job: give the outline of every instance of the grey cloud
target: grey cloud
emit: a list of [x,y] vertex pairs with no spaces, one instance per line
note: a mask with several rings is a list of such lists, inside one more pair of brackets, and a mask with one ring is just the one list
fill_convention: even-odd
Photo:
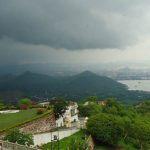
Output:
[[4,38],[0,40],[0,66],[7,65],[27,64],[38,63],[57,63],[68,62],[72,61],[72,58],[76,59],[76,56],[72,55],[72,53],[76,54],[78,59],[80,55],[79,53],[78,55],[78,51],[69,51],[65,49],[57,50],[48,46],[44,45],[38,45],[22,43],[8,38]]
[[[140,0],[104,0],[106,1],[100,0],[14,0],[10,1],[6,0],[0,0],[0,38],[8,37],[21,42],[29,44],[47,45],[54,48],[77,49],[94,49],[117,48],[123,48],[128,46],[136,42],[138,36],[143,33],[142,29],[142,25],[143,19],[148,8],[147,4],[150,3],[146,0],[141,2]],[[139,11],[141,11],[140,16],[137,15]]]

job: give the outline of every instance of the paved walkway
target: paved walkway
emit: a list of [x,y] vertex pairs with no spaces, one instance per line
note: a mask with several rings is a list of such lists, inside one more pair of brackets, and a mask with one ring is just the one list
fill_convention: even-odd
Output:
[[[79,129],[77,129],[77,123],[75,122],[76,123],[72,123],[72,128],[59,129],[59,131],[51,132],[44,133],[33,135],[34,139],[34,144],[35,146],[38,145],[40,146],[41,144],[45,144],[49,142],[51,142],[51,136],[53,140],[54,135],[58,135],[57,136],[59,135],[59,139],[62,139],[71,135],[79,131]],[[79,118],[81,125],[83,125],[84,119],[86,118]]]
[[70,129],[62,129],[58,131],[52,132],[44,133],[33,135],[34,137],[34,143],[35,147],[37,145],[45,144],[51,141],[51,136],[53,140],[54,135],[58,135],[57,136],[59,135],[59,139],[63,139],[63,138],[71,135],[79,131],[80,130],[76,128],[72,128]]

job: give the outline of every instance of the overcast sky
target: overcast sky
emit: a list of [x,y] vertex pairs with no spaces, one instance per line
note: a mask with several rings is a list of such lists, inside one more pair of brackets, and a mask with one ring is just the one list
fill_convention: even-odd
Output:
[[150,0],[10,0],[0,0],[0,65],[2,65],[32,63],[47,63],[51,62],[70,63],[78,63],[82,62],[87,63],[116,62],[120,63],[123,62],[150,62]]

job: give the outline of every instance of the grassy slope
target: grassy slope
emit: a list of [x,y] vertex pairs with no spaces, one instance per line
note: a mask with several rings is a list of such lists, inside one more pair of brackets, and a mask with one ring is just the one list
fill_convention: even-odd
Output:
[[[67,146],[71,143],[72,139],[80,139],[78,140],[82,141],[84,136],[85,136],[85,132],[84,131],[80,131],[72,135],[61,140],[60,141],[60,149],[63,150],[67,150]],[[95,147],[95,149],[93,150],[113,150],[113,149],[101,146],[99,147]],[[43,150],[51,150],[51,143],[47,143],[49,144],[45,144],[42,149]],[[55,146],[54,147],[56,148],[53,148],[57,150],[57,148],[58,148],[56,144],[54,144]]]
[[19,111],[21,112],[10,114],[0,114],[0,130],[11,127],[19,123],[23,122],[27,120],[29,120],[37,116],[36,109],[28,109],[30,110]]
[[[67,146],[71,143],[72,139],[76,139],[83,140],[82,138],[85,134],[84,135],[83,131],[80,131],[72,135],[61,140],[60,141],[60,149],[63,150],[67,150]],[[51,143],[47,143],[49,144],[45,144],[42,149],[43,150],[50,150],[51,148]],[[55,146],[56,148],[57,150],[57,146]]]

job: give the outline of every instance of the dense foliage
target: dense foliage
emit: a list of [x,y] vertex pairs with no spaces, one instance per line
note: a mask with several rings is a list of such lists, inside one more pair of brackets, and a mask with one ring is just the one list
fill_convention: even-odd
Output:
[[5,135],[4,140],[8,140],[9,142],[16,143],[17,142],[19,144],[24,145],[28,145],[29,146],[34,144],[33,140],[33,136],[30,134],[26,134],[22,132],[19,131],[19,129],[15,128],[11,130]]
[[[150,149],[150,118],[149,120],[150,114],[150,110],[148,109],[150,104],[149,102],[140,103],[140,104],[133,106],[127,106],[119,102],[114,99],[108,99],[108,100],[101,102],[93,102],[87,101],[79,105],[81,111],[82,108],[86,109],[84,111],[87,113],[80,112],[80,115],[86,116],[86,115],[90,117],[87,123],[87,129],[90,134],[92,134],[96,141],[106,144],[116,146],[120,145],[118,146],[128,147],[128,149],[135,149],[146,150]],[[95,106],[95,108],[90,106]],[[94,111],[97,110],[99,111]]]
[[18,101],[18,106],[21,108],[19,109],[25,110],[31,107],[32,105],[32,101],[31,100],[27,98],[24,98]]
[[136,101],[146,99],[150,97],[150,94],[144,92],[132,91],[127,90],[126,86],[118,82],[107,77],[101,76],[98,75],[87,71],[80,74],[72,76],[60,77],[56,77],[45,75],[37,74],[29,72],[25,72],[25,73],[18,76],[7,76],[4,81],[0,76],[0,81],[2,80],[2,82],[0,82],[0,94],[0,98],[7,100],[7,104],[12,103],[14,103],[23,97],[28,96],[26,97],[31,97],[36,95],[36,97],[44,97],[48,98],[57,97],[63,97],[64,99],[68,99],[79,100],[91,95],[96,95],[100,99],[105,99],[111,97],[117,97],[117,99],[124,101],[128,103],[134,103],[134,101]]
[[79,108],[79,113],[81,116],[85,116],[88,117],[96,114],[101,112],[101,108],[96,104],[95,103],[91,103],[87,105],[80,105]]
[[50,103],[51,108],[52,107],[56,118],[58,118],[64,114],[67,108],[67,104],[68,105],[66,101],[62,99],[57,99],[55,100],[51,100]]
[[[59,144],[60,150],[88,150],[87,147],[88,147],[86,143],[87,138],[85,136],[85,131],[83,130],[78,131],[80,132],[75,133],[70,136],[64,138],[59,141]],[[46,144],[45,143],[42,147],[42,150],[50,150],[52,145],[53,145],[54,150],[57,150],[58,148],[58,142],[50,142]]]
[[101,112],[102,110],[100,105],[98,105],[97,101],[96,103],[97,97],[95,96],[90,96],[84,99],[84,100],[79,103],[79,108],[78,106],[79,111],[79,115],[84,117],[88,117],[96,114]]
[[90,118],[90,119],[87,124],[88,130],[96,139],[96,140],[101,141],[104,143],[108,143],[113,145],[117,144],[117,143],[122,136],[122,123],[120,117],[117,117],[113,115],[109,114],[100,113],[100,114],[94,116]]
[[135,104],[135,107],[137,111],[137,112],[145,114],[146,113],[150,113],[150,101],[145,101],[140,103],[139,102],[136,106]]

